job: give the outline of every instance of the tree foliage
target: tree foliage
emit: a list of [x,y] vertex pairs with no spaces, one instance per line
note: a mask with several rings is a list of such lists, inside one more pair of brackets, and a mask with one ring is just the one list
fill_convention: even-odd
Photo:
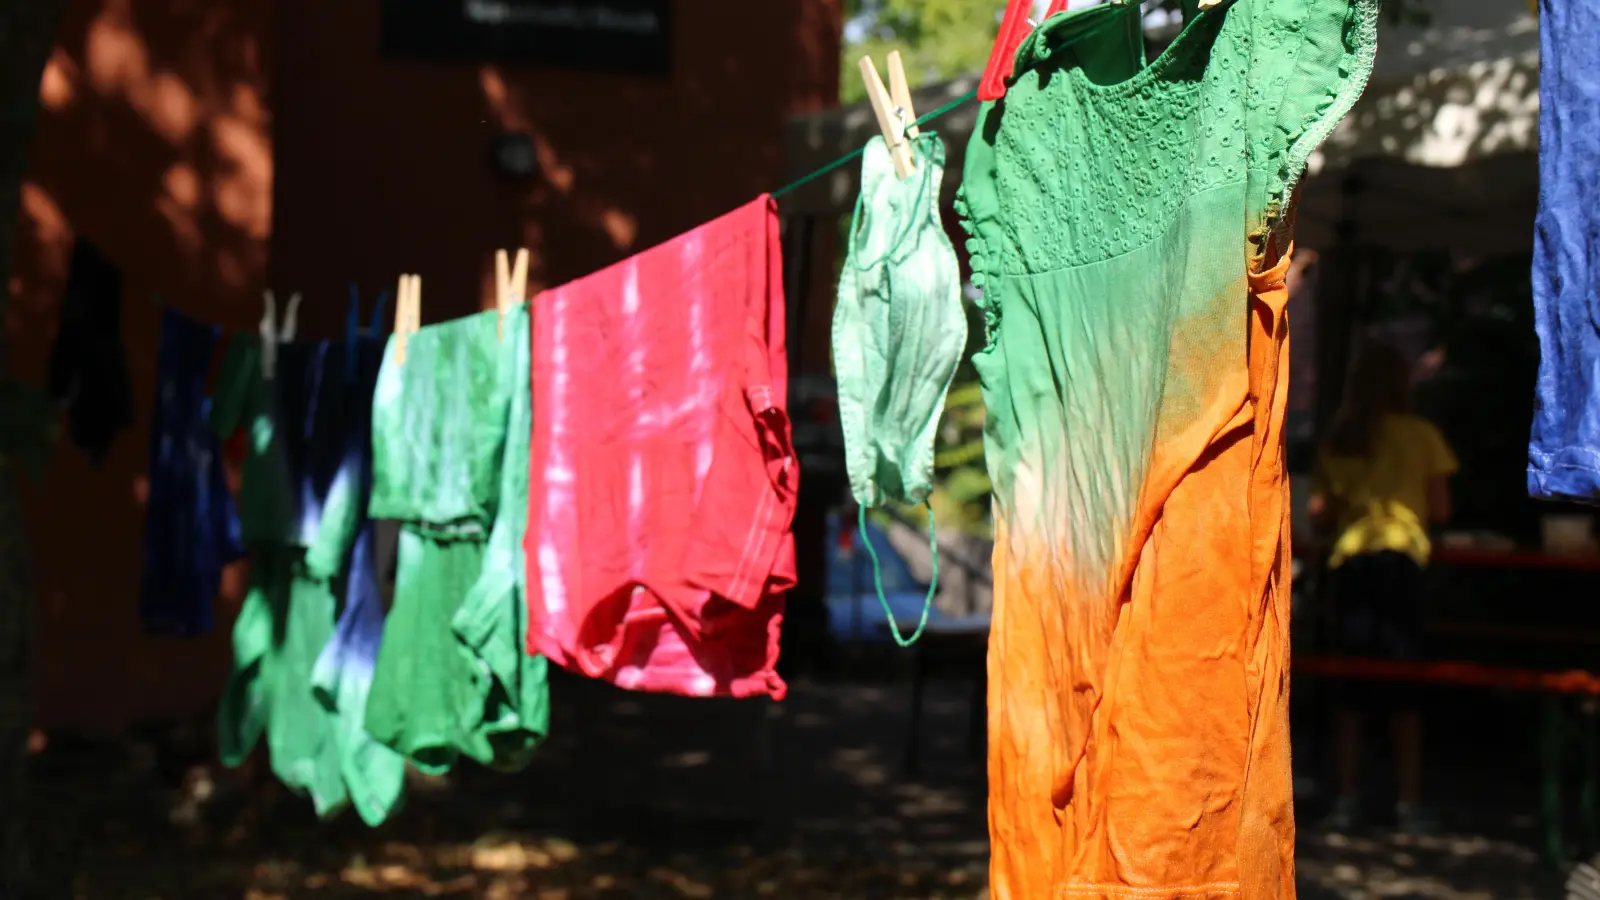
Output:
[[[845,20],[853,25],[846,32],[841,101],[848,104],[865,100],[865,91],[856,67],[862,54],[870,54],[879,64],[891,49],[900,49],[913,86],[941,81],[982,71],[992,47],[1006,0],[844,0]],[[1382,0],[1385,21],[1423,27],[1431,22],[1431,8],[1438,0]],[[1147,10],[1178,11],[1184,0],[1143,0]]]
[[[912,86],[936,82],[980,72],[987,62],[1007,0],[845,0],[845,20],[853,25],[847,29],[841,99],[846,104],[865,100],[865,91],[856,67],[862,54],[869,54],[880,63],[890,50],[900,49]],[[1178,10],[1183,0],[1145,0],[1146,9]]]
[[997,11],[1004,6],[999,0],[846,0],[846,20],[856,23],[862,34],[847,33],[844,77],[841,83],[842,102],[853,103],[865,99],[865,90],[856,68],[859,57],[869,53],[881,68],[889,50],[900,49],[912,85],[931,83],[980,71],[986,62],[998,29]]

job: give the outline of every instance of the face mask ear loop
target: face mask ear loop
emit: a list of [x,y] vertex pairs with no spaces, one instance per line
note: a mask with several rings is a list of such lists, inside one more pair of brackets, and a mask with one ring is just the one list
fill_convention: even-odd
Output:
[[858,506],[858,527],[862,542],[867,550],[873,567],[875,591],[887,618],[893,640],[903,648],[908,648],[919,640],[927,625],[933,600],[936,594],[939,580],[939,559],[934,514],[930,504],[927,511],[932,570],[929,587],[924,602],[919,622],[914,632],[909,638],[903,637],[883,590],[879,558],[867,533],[866,506]]

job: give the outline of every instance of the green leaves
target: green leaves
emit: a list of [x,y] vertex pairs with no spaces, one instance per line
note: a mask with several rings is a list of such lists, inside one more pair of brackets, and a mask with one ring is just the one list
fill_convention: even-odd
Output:
[[841,85],[841,104],[853,104],[867,97],[857,67],[860,56],[870,54],[879,65],[890,50],[901,50],[912,89],[983,70],[998,30],[999,14],[1004,10],[1004,0],[846,0],[846,20],[858,23],[865,37],[854,42],[847,36],[843,61],[844,75]]
[[[870,54],[879,65],[890,50],[901,50],[912,89],[958,77],[979,74],[986,65],[1008,0],[846,0],[844,11],[847,24],[844,48],[840,103],[850,105],[867,99],[857,66],[860,56]],[[1426,15],[1427,0],[1385,0],[1395,14],[1409,16]],[[1184,0],[1145,0],[1147,9],[1181,10]]]

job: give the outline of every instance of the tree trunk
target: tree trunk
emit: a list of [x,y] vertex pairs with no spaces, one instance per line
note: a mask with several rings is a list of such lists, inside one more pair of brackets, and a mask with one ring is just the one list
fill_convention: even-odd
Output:
[[[32,723],[32,684],[33,628],[30,562],[16,482],[19,467],[0,459],[0,897],[25,897],[33,894],[25,844],[27,815],[23,797],[28,737]],[[0,379],[10,375],[7,320],[21,193],[38,116],[40,79],[66,11],[66,0],[10,0],[0,3]],[[0,413],[0,423],[9,419]]]

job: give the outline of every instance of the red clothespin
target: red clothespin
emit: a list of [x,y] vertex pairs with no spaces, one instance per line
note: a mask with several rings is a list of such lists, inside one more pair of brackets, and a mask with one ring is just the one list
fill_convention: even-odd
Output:
[[[1010,0],[986,69],[978,89],[978,100],[985,102],[997,100],[1004,96],[1006,89],[1006,81],[1013,73],[1016,53],[1035,25],[1029,16],[1034,4],[1029,0]],[[1067,9],[1069,0],[1053,0],[1046,13],[1045,18]]]

